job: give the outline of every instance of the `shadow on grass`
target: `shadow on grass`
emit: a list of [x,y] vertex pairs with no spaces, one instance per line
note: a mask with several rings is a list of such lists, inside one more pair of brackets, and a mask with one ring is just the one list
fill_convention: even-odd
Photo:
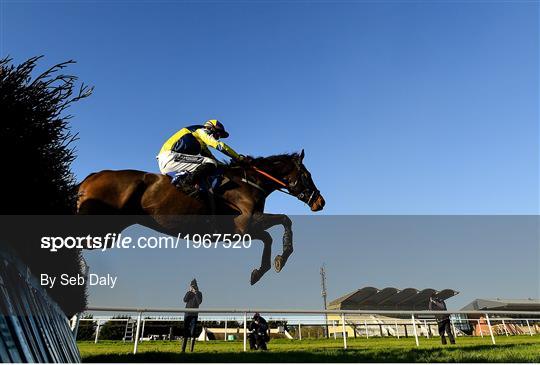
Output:
[[90,355],[84,358],[83,362],[120,362],[124,363],[187,362],[216,362],[220,363],[241,362],[312,362],[316,363],[329,362],[536,362],[540,361],[540,357],[537,353],[537,349],[526,345],[505,344],[496,346],[488,345],[483,345],[459,347],[448,346],[439,348],[385,349],[351,349],[347,350],[325,349],[310,351],[253,352],[239,353],[207,352],[182,354],[177,352],[144,352],[136,355],[127,354]]

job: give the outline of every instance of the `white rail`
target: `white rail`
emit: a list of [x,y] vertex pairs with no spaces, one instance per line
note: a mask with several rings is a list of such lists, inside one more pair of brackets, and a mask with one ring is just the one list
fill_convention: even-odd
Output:
[[[120,312],[137,313],[137,322],[133,353],[136,354],[138,346],[141,322],[143,313],[188,313],[211,314],[239,314],[243,316],[243,350],[247,351],[247,315],[252,313],[273,314],[282,314],[325,315],[332,314],[341,316],[342,325],[343,347],[347,350],[347,342],[346,319],[347,315],[367,315],[410,316],[410,323],[413,327],[413,331],[416,345],[419,346],[419,337],[416,329],[424,320],[420,321],[419,317],[433,317],[437,315],[467,314],[480,315],[484,315],[488,326],[491,339],[493,344],[496,344],[491,322],[492,320],[502,320],[492,315],[514,315],[536,317],[540,320],[540,312],[536,311],[445,311],[384,310],[315,310],[293,309],[259,309],[248,308],[244,309],[226,308],[199,308],[195,309],[181,308],[149,308],[127,307],[97,307],[93,306],[87,308],[86,312],[111,312],[116,313]],[[80,320],[80,314],[77,314],[75,321],[77,327]],[[526,320],[531,335],[529,323],[529,319],[518,318],[515,320]],[[504,318],[502,321],[504,326],[504,320],[508,320],[512,318]],[[463,321],[463,319],[457,319],[457,321]],[[101,320],[99,319],[87,319],[90,320]],[[470,321],[480,321],[474,319]]]

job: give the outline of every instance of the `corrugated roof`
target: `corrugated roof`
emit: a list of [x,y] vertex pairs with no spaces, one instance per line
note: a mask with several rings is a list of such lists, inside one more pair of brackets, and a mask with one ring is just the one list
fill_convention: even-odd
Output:
[[540,310],[540,299],[503,299],[498,298],[494,299],[476,299],[461,309],[465,311],[484,310],[514,310],[533,311]]
[[380,289],[372,287],[364,287],[340,297],[330,302],[328,309],[362,309],[366,310],[375,309],[380,309],[419,310],[428,309],[429,302],[429,298],[433,293],[444,300],[458,294],[456,290],[446,289],[439,291],[432,289],[425,289],[421,290],[414,288],[407,288],[402,290],[391,287]]

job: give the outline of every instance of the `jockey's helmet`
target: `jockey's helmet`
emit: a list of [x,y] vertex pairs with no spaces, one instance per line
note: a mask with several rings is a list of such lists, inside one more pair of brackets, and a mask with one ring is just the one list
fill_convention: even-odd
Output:
[[227,138],[229,135],[228,131],[227,133],[222,123],[217,120],[213,119],[212,119],[205,122],[204,127],[218,134],[220,138]]

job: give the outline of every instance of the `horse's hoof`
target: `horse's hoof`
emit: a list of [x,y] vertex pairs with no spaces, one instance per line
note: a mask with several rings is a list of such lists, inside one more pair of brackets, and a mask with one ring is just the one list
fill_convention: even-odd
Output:
[[258,269],[254,269],[251,274],[250,283],[252,285],[253,285],[259,281],[261,277]]
[[281,255],[277,255],[274,260],[274,267],[276,272],[279,273],[282,269],[284,265],[284,261],[282,256]]

